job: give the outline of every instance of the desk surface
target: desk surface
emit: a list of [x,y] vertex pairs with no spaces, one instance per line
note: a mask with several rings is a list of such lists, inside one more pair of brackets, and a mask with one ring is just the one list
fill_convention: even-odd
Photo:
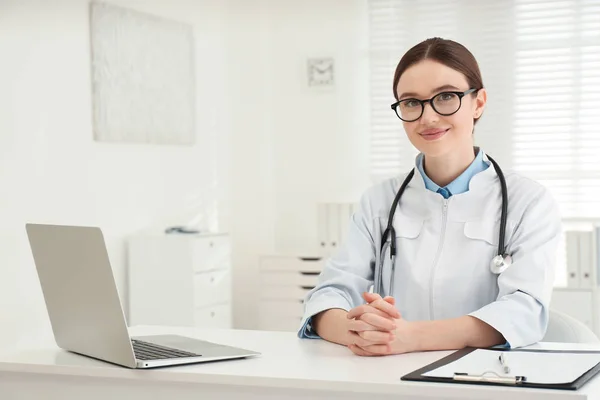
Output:
[[[445,356],[451,352],[429,352],[380,357],[359,357],[350,352],[347,348],[320,340],[300,340],[291,332],[276,332],[233,330],[201,330],[189,328],[140,327],[131,329],[131,335],[175,333],[223,344],[247,348],[261,352],[261,356],[254,358],[145,370],[132,370],[67,352],[51,346],[0,352],[0,373],[31,374],[92,378],[119,379],[159,382],[246,386],[292,390],[311,390],[325,392],[399,395],[414,398],[485,398],[490,400],[549,399],[600,398],[600,376],[589,382],[579,391],[564,391],[453,384],[410,382],[400,381],[400,377]],[[600,350],[600,345],[592,348]]]

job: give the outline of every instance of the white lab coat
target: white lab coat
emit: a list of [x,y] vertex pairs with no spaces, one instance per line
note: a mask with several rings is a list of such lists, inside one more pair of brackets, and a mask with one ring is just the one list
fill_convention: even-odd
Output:
[[[472,177],[467,192],[445,199],[439,194],[427,189],[420,173],[416,170],[400,201],[394,220],[397,248],[393,293],[397,308],[405,320],[436,320],[471,315],[489,324],[501,333],[511,347],[521,347],[541,340],[546,332],[555,271],[558,244],[561,236],[561,220],[556,202],[544,186],[512,171],[504,171],[508,192],[508,209],[505,242],[514,264],[498,276],[490,271],[490,262],[497,252],[501,207],[501,185],[494,168],[490,167]],[[373,186],[362,195],[358,210],[353,216],[345,242],[335,255],[327,260],[316,287],[307,294],[302,325],[312,316],[326,309],[337,308],[348,310],[365,302],[361,295],[373,285],[375,263],[379,263],[382,233],[386,226],[390,205],[406,175]],[[389,251],[386,245],[382,275],[384,295],[389,294],[391,273]],[[484,153],[484,161],[490,163]]]

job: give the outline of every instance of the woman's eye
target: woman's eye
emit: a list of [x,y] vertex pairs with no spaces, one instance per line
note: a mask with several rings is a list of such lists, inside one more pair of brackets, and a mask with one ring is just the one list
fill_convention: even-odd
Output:
[[438,96],[438,100],[444,102],[453,100],[455,96],[453,93],[442,93]]
[[408,100],[403,102],[404,107],[408,108],[412,108],[417,107],[421,104],[417,101],[415,100]]

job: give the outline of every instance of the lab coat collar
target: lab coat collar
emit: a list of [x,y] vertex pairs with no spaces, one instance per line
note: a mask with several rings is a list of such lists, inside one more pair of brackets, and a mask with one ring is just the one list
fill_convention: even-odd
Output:
[[[498,177],[496,172],[483,149],[476,146],[474,149],[481,152],[482,154],[483,161],[491,166],[483,171],[478,173],[471,178],[469,182],[469,191],[477,191],[488,186],[496,181]],[[420,153],[415,158],[414,176],[408,186],[429,193],[434,196],[440,196],[436,193],[431,191],[426,188],[425,180],[419,172],[418,167],[422,153]],[[457,194],[458,196],[462,194]]]

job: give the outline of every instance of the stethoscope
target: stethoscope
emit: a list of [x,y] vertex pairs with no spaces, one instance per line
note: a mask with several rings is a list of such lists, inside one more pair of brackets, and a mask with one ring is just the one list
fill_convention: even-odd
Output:
[[[406,187],[414,175],[415,171],[413,168],[403,182],[394,199],[390,210],[386,229],[384,230],[381,242],[379,268],[376,272],[374,292],[383,295],[383,283],[384,248],[388,243],[387,239],[389,236],[389,241],[391,265],[390,294],[393,290],[395,270],[396,246],[396,234],[393,225],[393,220],[398,203]],[[505,271],[512,263],[512,257],[506,252],[506,248],[504,243],[505,239],[508,199],[506,182],[502,171],[498,164],[491,157],[486,156],[491,162],[500,180],[502,198],[500,227],[499,232],[499,241],[497,255],[491,260],[490,267],[491,272],[495,274],[499,274]]]

